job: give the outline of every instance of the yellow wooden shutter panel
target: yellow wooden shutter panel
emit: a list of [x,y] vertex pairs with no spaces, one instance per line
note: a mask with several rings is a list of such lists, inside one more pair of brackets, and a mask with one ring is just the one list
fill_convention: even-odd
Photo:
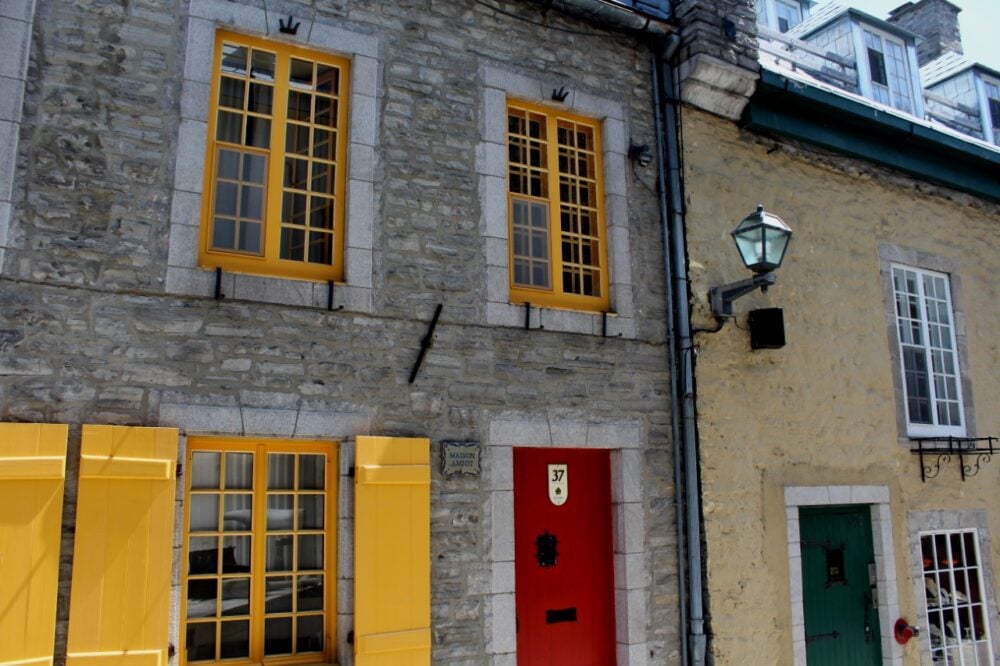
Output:
[[0,423],[0,666],[53,664],[60,542],[68,427],[60,424],[40,424]]
[[172,545],[178,433],[176,429],[85,425],[83,429],[72,582],[67,666],[164,666],[167,662]]
[[424,666],[431,664],[430,599],[430,485],[429,440],[421,438],[358,437],[356,444],[355,565],[355,651],[357,666]]

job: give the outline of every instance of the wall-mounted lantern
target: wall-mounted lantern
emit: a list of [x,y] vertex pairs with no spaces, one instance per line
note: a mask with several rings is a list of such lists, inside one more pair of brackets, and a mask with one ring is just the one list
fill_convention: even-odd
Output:
[[711,288],[710,293],[710,304],[713,315],[721,319],[733,317],[732,303],[739,298],[758,289],[765,293],[768,287],[776,282],[776,275],[772,272],[781,266],[792,231],[778,216],[765,212],[763,205],[758,205],[757,210],[743,219],[731,233],[733,237],[742,260],[746,267],[755,273],[752,278]]

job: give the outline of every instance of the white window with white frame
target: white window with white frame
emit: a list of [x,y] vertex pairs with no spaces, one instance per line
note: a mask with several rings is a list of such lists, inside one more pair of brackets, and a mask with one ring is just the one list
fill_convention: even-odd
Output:
[[892,275],[896,324],[908,436],[915,437],[965,436],[966,432],[950,284],[946,274],[901,265],[892,264]]
[[788,31],[803,21],[808,15],[808,3],[802,3],[797,0],[756,0],[755,5],[757,13],[757,23],[784,33]]
[[879,102],[909,113],[913,113],[912,82],[907,61],[906,45],[901,41],[866,27],[862,30],[868,69],[868,75],[872,98]]
[[775,0],[774,4],[778,30],[783,33],[787,32],[802,21],[802,10],[800,5],[796,2],[791,3],[780,0]]
[[984,130],[989,129],[992,136],[992,142],[1000,146],[1000,81],[983,78],[982,80],[985,99],[984,122]]
[[994,666],[984,575],[977,529],[920,532],[920,549],[924,582],[924,610],[933,664],[944,666]]

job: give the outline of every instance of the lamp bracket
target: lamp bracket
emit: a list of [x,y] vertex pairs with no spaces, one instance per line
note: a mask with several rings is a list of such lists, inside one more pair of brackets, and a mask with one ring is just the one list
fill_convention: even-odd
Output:
[[757,273],[751,278],[711,288],[709,295],[712,314],[718,318],[728,318],[733,317],[732,304],[737,299],[758,289],[764,292],[777,281],[777,276],[774,272]]

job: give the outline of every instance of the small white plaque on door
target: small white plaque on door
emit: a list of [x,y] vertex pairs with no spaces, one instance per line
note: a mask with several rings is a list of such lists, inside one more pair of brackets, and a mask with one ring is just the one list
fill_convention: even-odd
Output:
[[550,464],[547,466],[548,476],[548,492],[550,500],[554,505],[559,506],[563,505],[568,499],[568,464]]

